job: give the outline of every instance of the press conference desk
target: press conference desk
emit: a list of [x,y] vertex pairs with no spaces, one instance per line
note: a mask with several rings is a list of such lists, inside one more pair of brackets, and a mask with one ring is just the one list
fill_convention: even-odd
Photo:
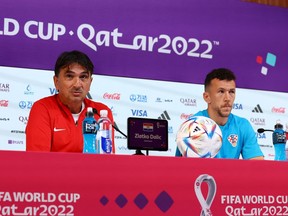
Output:
[[288,215],[288,162],[203,159],[145,156],[103,155],[87,155],[71,153],[45,153],[1,151],[0,156],[1,175],[0,182],[0,215],[42,215],[82,215],[86,216],[95,215],[109,215],[114,216],[125,215],[173,215],[177,216],[190,215],[200,215],[201,211],[210,211],[215,215],[242,215],[253,213],[249,215]]

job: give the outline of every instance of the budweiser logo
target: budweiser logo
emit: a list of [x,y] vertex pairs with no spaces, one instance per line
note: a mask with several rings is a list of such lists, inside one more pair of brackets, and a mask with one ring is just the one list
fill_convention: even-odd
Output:
[[285,108],[283,107],[278,107],[280,108],[273,107],[272,110],[273,113],[283,113],[284,115],[285,111]]
[[0,100],[0,106],[3,107],[8,107],[8,100]]
[[104,99],[116,100],[120,100],[120,93],[112,93],[114,94],[105,93],[103,96]]

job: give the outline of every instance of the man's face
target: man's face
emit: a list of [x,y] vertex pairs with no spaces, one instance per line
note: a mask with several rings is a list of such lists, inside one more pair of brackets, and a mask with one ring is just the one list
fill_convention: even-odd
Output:
[[233,105],[235,99],[236,87],[235,81],[229,81],[225,80],[213,79],[204,94],[204,98],[205,100],[213,111],[215,114],[216,112],[218,116],[223,117],[228,117],[231,112]]
[[64,104],[69,106],[72,105],[82,103],[88,92],[89,92],[92,80],[92,78],[90,74],[85,68],[80,65],[76,63],[75,63],[61,69],[58,77],[54,76],[54,84],[56,88],[59,92],[60,99]]

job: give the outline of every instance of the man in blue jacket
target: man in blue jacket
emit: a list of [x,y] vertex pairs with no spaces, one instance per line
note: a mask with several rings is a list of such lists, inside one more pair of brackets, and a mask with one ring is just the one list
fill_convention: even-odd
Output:
[[[195,116],[204,116],[213,119],[219,126],[222,132],[222,140],[223,138],[222,146],[215,158],[222,158],[239,159],[241,155],[243,159],[258,159],[263,160],[264,158],[263,154],[258,144],[256,134],[248,120],[244,118],[235,115],[231,113],[236,94],[236,84],[235,82],[236,78],[233,72],[225,68],[219,68],[211,71],[205,78],[203,98],[207,103],[208,106],[206,110],[203,110],[196,113]],[[176,152],[176,156],[182,156],[177,146]]]

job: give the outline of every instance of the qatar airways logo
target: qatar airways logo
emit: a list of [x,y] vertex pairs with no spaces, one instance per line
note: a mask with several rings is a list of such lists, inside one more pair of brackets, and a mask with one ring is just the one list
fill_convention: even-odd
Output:
[[109,94],[111,93],[106,93],[103,95],[103,99],[112,100],[120,100],[120,95],[121,97],[120,93],[115,93]]
[[9,92],[10,90],[9,84],[5,83],[7,84],[1,83],[0,84],[0,92]]
[[196,99],[188,98],[182,98],[181,97],[180,102],[186,106],[197,106],[197,102]]
[[262,125],[262,126],[266,124],[265,121],[265,119],[263,118],[250,118],[250,122],[254,124],[255,125],[260,126],[258,125]]
[[278,113],[285,114],[285,109],[287,109],[283,107],[279,107],[277,108],[278,107],[273,107],[271,111],[273,112],[271,113]]

